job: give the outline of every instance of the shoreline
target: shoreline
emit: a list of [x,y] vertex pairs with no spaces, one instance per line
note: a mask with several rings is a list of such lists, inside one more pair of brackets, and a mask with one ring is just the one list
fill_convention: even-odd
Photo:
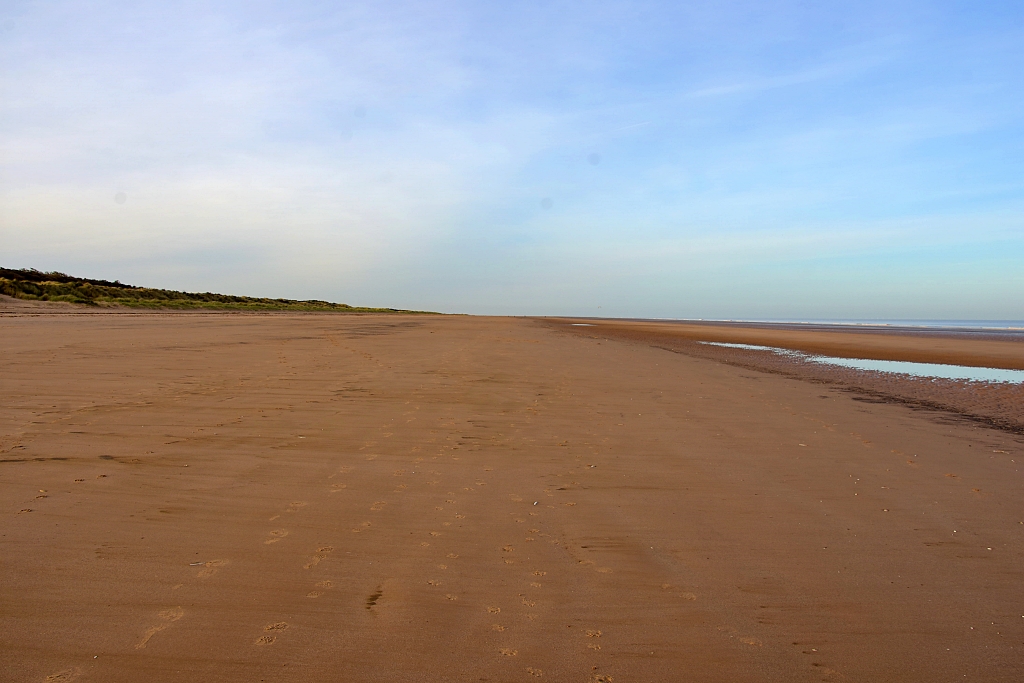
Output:
[[901,375],[814,362],[807,358],[768,351],[723,347],[715,343],[735,343],[774,347],[812,355],[917,362],[940,362],[977,367],[998,367],[1014,370],[1024,368],[1024,339],[1012,341],[938,332],[923,334],[823,332],[773,328],[769,329],[738,326],[667,327],[645,323],[617,323],[578,327],[564,319],[543,319],[543,323],[568,334],[647,345],[695,358],[705,359],[821,385],[828,385],[873,401],[903,405],[933,413],[946,419],[959,420],[1017,434],[1024,434],[1024,384],[987,382]]
[[[705,319],[640,318],[627,317],[623,318],[594,318],[602,320],[620,320],[634,322],[709,325],[733,325],[746,327],[773,326],[808,329],[863,330],[876,331],[895,330],[900,331],[929,330],[954,332],[959,331],[1004,331],[1012,333],[1024,333],[1024,321],[1014,320],[903,320],[899,319],[885,320],[759,320],[725,319],[719,320]],[[982,323],[1012,323],[997,325],[986,325]],[[574,316],[553,316],[551,317],[570,318]]]
[[[769,346],[817,355],[878,360],[890,360],[1024,370],[1024,333],[983,330],[967,331],[944,329],[838,329],[818,325],[806,327],[791,324],[701,323],[675,323],[612,319],[547,317],[534,319],[579,330],[653,342],[705,341]],[[574,327],[586,322],[591,327]]]

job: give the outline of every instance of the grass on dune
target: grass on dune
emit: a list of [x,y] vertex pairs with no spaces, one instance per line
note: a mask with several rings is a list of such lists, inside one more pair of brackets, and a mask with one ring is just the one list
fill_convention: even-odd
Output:
[[79,278],[56,272],[47,273],[32,269],[16,270],[0,268],[0,294],[26,300],[66,302],[102,307],[122,306],[135,308],[160,309],[272,311],[365,312],[424,313],[399,309],[360,307],[318,300],[297,300],[251,297],[210,293],[196,293],[138,287],[110,281]]

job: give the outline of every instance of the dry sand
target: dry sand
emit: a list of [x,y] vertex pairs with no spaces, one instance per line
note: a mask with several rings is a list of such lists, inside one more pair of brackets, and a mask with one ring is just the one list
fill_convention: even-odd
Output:
[[660,348],[651,342],[577,333],[565,323],[517,319],[417,316],[169,314],[65,315],[0,316],[0,677],[5,681],[730,681],[1018,681],[1024,679],[1024,479],[1024,437],[944,413],[862,400],[844,388]]

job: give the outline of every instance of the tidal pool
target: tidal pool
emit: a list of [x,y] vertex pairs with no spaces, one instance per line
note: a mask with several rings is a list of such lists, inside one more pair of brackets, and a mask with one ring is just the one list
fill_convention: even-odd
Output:
[[1007,369],[899,361],[843,358],[807,354],[792,350],[774,347],[733,343],[711,342],[698,342],[707,345],[763,351],[767,351],[819,364],[840,366],[860,370],[909,375],[916,377],[935,378],[1003,383],[1024,383],[1024,370],[1011,370]]

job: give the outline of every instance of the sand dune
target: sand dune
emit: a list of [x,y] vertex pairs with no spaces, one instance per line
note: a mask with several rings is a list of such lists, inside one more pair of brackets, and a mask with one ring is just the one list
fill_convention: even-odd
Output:
[[525,319],[415,316],[161,314],[79,315],[0,316],[0,563],[0,679],[7,681],[869,681],[1020,680],[1024,678],[1022,437],[943,413],[863,400],[840,388],[659,348],[648,339],[567,333],[566,326]]

